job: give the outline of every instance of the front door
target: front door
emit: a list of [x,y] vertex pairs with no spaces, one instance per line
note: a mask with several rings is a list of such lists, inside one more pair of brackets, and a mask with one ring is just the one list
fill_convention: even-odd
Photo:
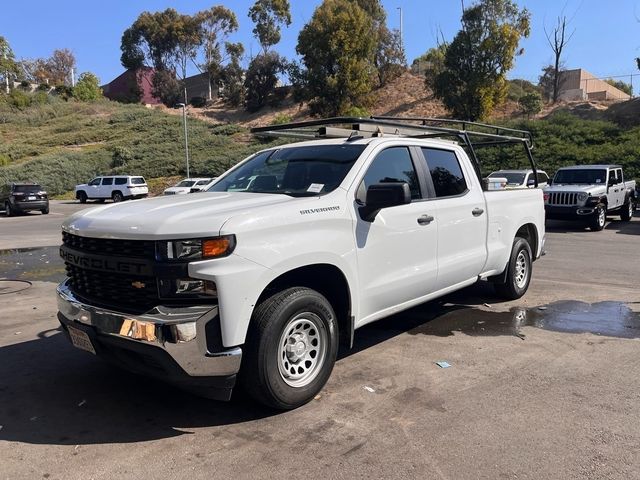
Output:
[[[379,152],[369,166],[359,186],[354,214],[358,272],[361,285],[360,325],[376,319],[391,308],[423,296],[433,291],[437,273],[437,225],[431,203],[422,199],[427,196],[419,182],[415,161],[407,147],[390,147]],[[372,223],[362,220],[358,211],[358,203],[363,204],[366,197],[366,188],[374,183],[404,182],[409,185],[412,196],[411,204],[382,209]]]

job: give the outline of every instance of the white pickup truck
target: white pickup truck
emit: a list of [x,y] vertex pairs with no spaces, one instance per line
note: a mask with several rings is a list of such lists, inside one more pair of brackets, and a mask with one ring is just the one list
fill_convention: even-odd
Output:
[[[283,145],[256,153],[221,176],[208,192],[197,195],[162,197],[125,204],[107,205],[79,212],[64,222],[61,252],[69,278],[58,287],[59,319],[74,345],[112,361],[132,371],[155,376],[213,398],[228,399],[236,380],[261,403],[286,410],[305,404],[319,392],[331,374],[341,340],[348,348],[358,327],[486,279],[495,283],[499,295],[514,300],[525,294],[532,276],[532,262],[542,254],[545,235],[542,189],[485,191],[476,165],[457,142],[422,135],[452,135],[445,129],[410,128],[417,135],[388,135],[393,123],[380,121],[374,133],[365,130],[350,136]],[[249,190],[233,191],[233,186],[255,176]],[[468,134],[460,131],[458,139],[469,139]]]
[[561,168],[557,171],[551,183],[544,188],[544,194],[546,214],[547,219],[582,221],[595,231],[601,231],[605,226],[607,215],[620,215],[621,221],[630,221],[634,214],[637,200],[636,195],[636,180],[625,180],[622,167],[618,165],[582,165]]

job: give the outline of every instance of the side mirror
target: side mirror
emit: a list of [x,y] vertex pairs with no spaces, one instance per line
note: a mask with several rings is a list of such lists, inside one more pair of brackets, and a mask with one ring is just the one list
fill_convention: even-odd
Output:
[[360,208],[360,213],[363,220],[370,222],[374,220],[378,212],[382,209],[411,203],[411,192],[407,183],[392,182],[394,183],[383,183],[371,185],[367,190],[366,195],[366,201],[364,206]]

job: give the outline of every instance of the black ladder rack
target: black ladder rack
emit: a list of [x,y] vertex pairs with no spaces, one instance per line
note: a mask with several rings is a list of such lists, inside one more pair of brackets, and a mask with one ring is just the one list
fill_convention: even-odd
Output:
[[537,168],[531,152],[534,146],[532,134],[528,131],[468,121],[425,117],[405,117],[373,116],[364,118],[360,117],[337,117],[252,128],[251,132],[259,136],[278,137],[288,137],[300,139],[342,138],[351,139],[388,136],[412,138],[429,138],[452,139],[466,148],[481,182],[482,178],[479,161],[474,149],[493,146],[514,145],[522,145],[533,170],[536,188],[537,186]]

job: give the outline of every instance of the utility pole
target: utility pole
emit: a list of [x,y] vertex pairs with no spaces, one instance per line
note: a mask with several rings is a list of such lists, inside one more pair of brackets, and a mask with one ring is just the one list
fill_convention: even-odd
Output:
[[75,87],[75,80],[74,69],[75,68],[71,67],[71,87]]
[[[9,75],[8,68],[5,72],[5,78],[6,90],[6,94],[8,94],[10,93],[9,82]],[[6,50],[3,49],[3,56],[4,60],[7,60],[7,55]]]
[[177,106],[182,107],[183,111],[183,119],[184,133],[185,145],[186,167],[186,178],[190,178],[189,160],[188,141],[187,125],[186,108],[186,103],[178,103]]
[[402,7],[397,7],[397,8],[399,11],[399,19],[400,21],[399,26],[399,30],[401,45],[404,45],[403,40],[403,12]]

